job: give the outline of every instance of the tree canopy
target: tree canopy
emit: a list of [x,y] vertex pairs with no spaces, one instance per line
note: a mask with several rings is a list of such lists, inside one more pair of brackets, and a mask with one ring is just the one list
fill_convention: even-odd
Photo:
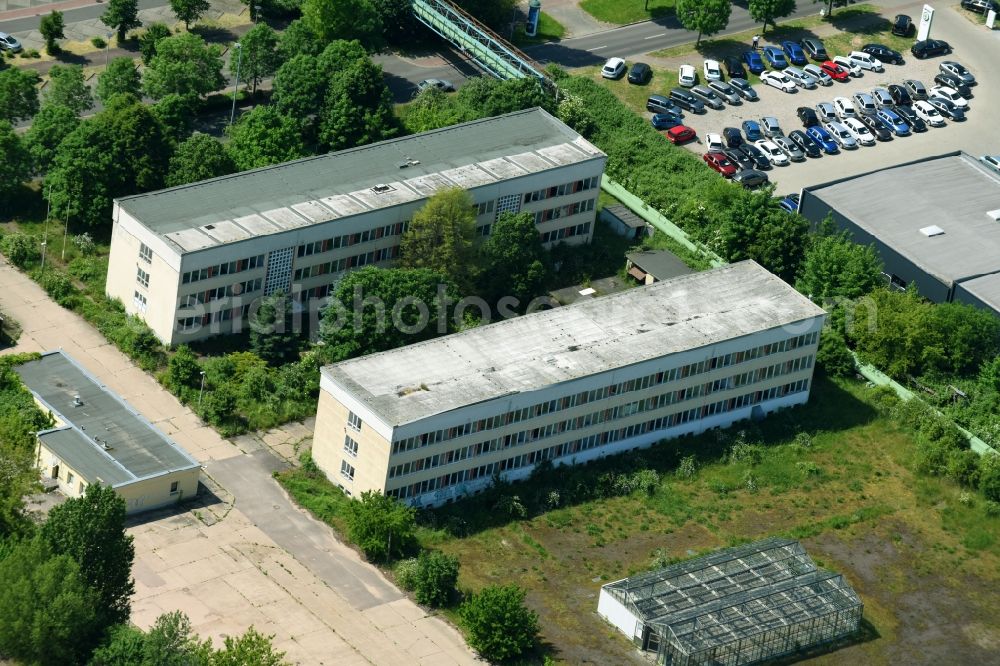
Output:
[[53,65],[49,72],[49,83],[43,101],[44,105],[55,104],[67,107],[79,114],[93,107],[93,96],[85,81],[82,67],[77,65]]
[[416,510],[392,498],[375,491],[364,491],[360,498],[352,501],[348,504],[347,524],[350,539],[361,548],[369,560],[382,561],[403,555],[415,544]]
[[763,26],[763,31],[766,31],[768,24],[775,25],[776,19],[782,18],[790,15],[796,10],[796,0],[749,0],[747,8],[751,17],[754,21],[761,22]]
[[340,72],[331,80],[321,112],[319,131],[320,142],[331,150],[339,150],[367,144],[396,136],[397,124],[393,110],[392,97],[384,81],[382,68],[367,58],[343,65]]
[[40,80],[38,74],[33,70],[14,68],[0,69],[0,120],[5,120],[12,123],[22,120],[30,119],[39,109],[39,98],[37,86]]
[[64,16],[62,12],[54,10],[40,19],[39,30],[46,43],[46,52],[51,55],[57,54],[60,50],[56,40],[65,38],[64,29]]
[[481,263],[483,270],[479,278],[480,292],[492,305],[505,296],[512,296],[520,301],[516,309],[522,309],[536,296],[542,293],[547,275],[546,262],[547,257],[531,212],[517,214],[501,213],[480,248]]
[[241,55],[237,58],[235,52],[229,62],[230,73],[235,76],[238,67],[241,80],[251,85],[254,93],[261,80],[275,73],[280,63],[280,57],[277,49],[278,45],[278,35],[271,27],[264,23],[257,23],[240,40]]
[[302,21],[323,45],[338,39],[356,39],[372,52],[382,47],[382,26],[371,0],[304,0],[302,7]]
[[157,100],[171,94],[202,96],[220,88],[226,83],[222,73],[222,61],[220,48],[216,45],[209,45],[200,37],[190,32],[163,38],[155,44],[156,51],[143,75],[143,83],[146,94]]
[[139,27],[143,24],[138,16],[138,0],[109,0],[105,11],[101,17],[101,21],[108,27],[116,30],[119,44],[125,41],[126,33],[130,30]]
[[731,11],[731,5],[730,0],[675,0],[675,12],[678,19],[684,28],[698,33],[696,44],[700,43],[701,36],[711,36],[725,29],[728,24]]
[[170,28],[163,23],[155,22],[150,24],[139,38],[139,46],[142,57],[143,64],[148,66],[156,54],[158,44],[163,39],[172,35]]
[[240,171],[267,166],[284,162],[307,156],[309,153],[303,142],[303,132],[301,122],[296,118],[283,114],[273,106],[257,106],[239,118],[237,122],[227,129],[230,139],[227,149],[233,161]]
[[104,71],[99,74],[96,90],[96,95],[106,105],[113,96],[121,94],[127,94],[137,97],[141,97],[141,77],[132,59],[128,57],[119,57],[112,60]]
[[298,348],[298,336],[292,326],[292,300],[281,291],[264,297],[258,301],[255,320],[251,321],[250,344],[251,350],[266,362],[276,365],[293,357]]
[[169,4],[176,17],[185,24],[185,30],[190,30],[190,24],[198,20],[211,6],[209,0],[170,0]]
[[210,135],[200,133],[196,133],[177,146],[176,150],[170,160],[165,185],[171,187],[200,181],[236,172],[236,167],[222,143]]
[[796,282],[797,289],[819,303],[828,298],[841,298],[856,299],[868,293],[884,282],[882,275],[882,263],[873,246],[864,246],[853,243],[847,233],[837,234],[830,232],[813,236],[806,250]]
[[0,120],[0,155],[4,156],[0,160],[0,203],[7,205],[20,188],[21,184],[27,180],[32,172],[32,158],[23,140],[14,130],[10,123]]
[[459,607],[459,614],[466,630],[469,644],[483,657],[491,662],[502,661],[516,657],[533,647],[538,635],[538,615],[524,606],[525,591],[515,585],[490,585],[469,598]]
[[466,191],[458,187],[437,191],[414,216],[400,244],[400,266],[406,268],[428,269],[444,276],[467,292],[475,277],[475,250],[474,246],[476,214],[472,198]]

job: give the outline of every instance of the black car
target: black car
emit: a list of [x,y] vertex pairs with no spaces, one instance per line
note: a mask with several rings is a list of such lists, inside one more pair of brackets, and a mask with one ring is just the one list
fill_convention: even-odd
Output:
[[629,83],[643,85],[649,82],[652,77],[652,70],[648,64],[642,62],[638,62],[633,65],[628,74],[627,78]]
[[877,140],[882,141],[890,141],[893,137],[892,129],[883,121],[874,114],[858,114],[858,119],[870,130]]
[[887,87],[889,93],[892,98],[895,105],[911,105],[913,100],[905,86],[898,84],[892,84]]
[[727,147],[732,148],[738,147],[740,145],[744,142],[742,134],[738,128],[732,127],[727,127],[723,129],[722,134],[723,140]]
[[804,107],[798,107],[797,112],[798,117],[802,123],[803,127],[808,128],[808,127],[821,124],[816,113],[812,108],[803,106]]
[[937,74],[933,81],[939,85],[952,88],[958,92],[961,96],[967,99],[974,97],[968,85],[958,77],[952,74],[942,73]]
[[729,148],[722,151],[731,161],[738,165],[740,169],[752,169],[756,162],[750,157],[744,153],[738,148]]
[[952,53],[952,48],[947,42],[942,40],[929,39],[915,42],[911,48],[911,52],[916,58],[921,59],[933,56],[944,55]]
[[927,101],[932,105],[945,117],[955,121],[960,121],[965,120],[965,112],[963,108],[957,106],[950,100],[939,97],[931,97]]
[[893,35],[908,37],[912,35],[915,29],[915,27],[910,16],[903,14],[895,15],[891,31]]
[[961,8],[975,12],[985,14],[991,9],[1000,13],[1000,4],[999,4],[993,0],[961,0]]
[[860,50],[878,59],[884,64],[892,64],[899,65],[904,64],[904,59],[901,53],[881,44],[873,43],[865,45],[865,46]]
[[895,106],[895,112],[904,119],[914,132],[923,132],[927,131],[926,123],[920,118],[910,106],[904,105]]
[[793,130],[788,134],[788,138],[804,152],[807,157],[814,158],[822,157],[822,150],[815,140],[810,137],[801,130]]
[[695,97],[686,90],[681,88],[672,88],[669,94],[669,101],[675,106],[694,113],[700,114],[706,111],[704,103]]
[[765,155],[754,145],[747,143],[743,143],[738,148],[749,158],[753,160],[755,169],[767,170],[771,168],[771,163]]
[[736,56],[727,56],[723,62],[729,78],[738,78],[747,79],[747,73],[740,58]]
[[821,41],[815,38],[809,37],[801,39],[799,43],[808,56],[813,60],[821,62],[830,59]]

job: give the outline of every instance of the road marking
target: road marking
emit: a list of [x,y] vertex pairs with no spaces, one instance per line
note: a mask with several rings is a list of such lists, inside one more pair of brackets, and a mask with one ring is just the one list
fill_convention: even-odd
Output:
[[595,51],[607,48],[607,44],[603,46],[597,47],[589,49],[587,50],[590,51]]
[[663,37],[665,35],[661,34],[656,34],[649,36],[642,39],[646,40]]

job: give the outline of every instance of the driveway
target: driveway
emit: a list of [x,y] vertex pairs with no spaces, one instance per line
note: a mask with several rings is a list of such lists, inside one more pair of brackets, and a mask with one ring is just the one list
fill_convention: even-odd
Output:
[[0,308],[24,328],[17,345],[0,353],[43,351],[60,347],[199,460],[225,491],[216,492],[234,505],[186,507],[181,511],[151,514],[127,528],[135,536],[136,558],[133,570],[137,589],[132,601],[132,622],[147,629],[161,613],[180,609],[190,616],[195,631],[220,643],[221,636],[243,633],[250,625],[269,635],[292,662],[303,664],[469,665],[478,661],[454,628],[410,601],[353,551],[338,541],[330,529],[294,507],[269,474],[281,464],[265,450],[246,455],[210,428],[109,343],[83,319],[55,304],[35,283],[0,258]]

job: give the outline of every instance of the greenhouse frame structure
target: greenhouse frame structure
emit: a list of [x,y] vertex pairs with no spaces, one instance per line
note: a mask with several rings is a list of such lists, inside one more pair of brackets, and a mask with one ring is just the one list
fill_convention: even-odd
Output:
[[823,645],[849,636],[858,631],[864,610],[861,600],[842,575],[818,568],[797,540],[774,538],[746,544],[604,585],[597,611],[661,664],[672,666],[718,665],[743,666]]

